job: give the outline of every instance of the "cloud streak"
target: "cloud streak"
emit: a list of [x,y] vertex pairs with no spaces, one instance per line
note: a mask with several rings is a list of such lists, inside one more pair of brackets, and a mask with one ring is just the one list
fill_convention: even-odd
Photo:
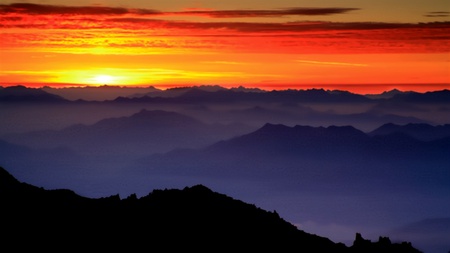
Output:
[[158,15],[162,13],[156,10],[144,9],[130,9],[118,7],[94,6],[74,6],[52,5],[48,5],[25,3],[15,3],[8,5],[0,5],[0,14],[16,14],[39,15],[122,15],[127,14],[150,15]]
[[303,60],[296,60],[296,62],[305,64],[322,65],[342,66],[346,66],[361,67],[366,67],[369,65],[365,64],[353,63],[341,62],[337,62],[321,61]]
[[[2,38],[0,48],[5,50],[16,49],[20,51],[33,50],[56,52],[80,52],[96,54],[120,54],[124,52],[131,54],[161,54],[169,51],[173,53],[183,52],[187,49],[204,52],[247,52],[258,53],[262,52],[281,53],[389,53],[422,52],[433,53],[450,51],[450,26],[450,22],[408,23],[352,22],[333,22],[313,21],[291,22],[252,22],[247,20],[239,22],[225,19],[214,22],[167,20],[158,18],[169,13],[151,9],[134,9],[98,6],[63,6],[17,3],[8,5],[0,5],[0,28],[8,32]],[[186,10],[170,13],[172,15],[206,16],[214,18],[225,17],[262,17],[292,15],[328,15],[345,13],[358,9],[352,8],[292,8],[275,10],[240,10],[228,11],[206,10]],[[431,15],[446,15],[447,12],[432,12]]]
[[177,12],[172,12],[168,14],[181,15],[206,16],[214,18],[238,18],[261,17],[272,17],[295,16],[309,16],[326,15],[343,14],[352,11],[359,10],[359,8],[286,8],[288,9],[268,10],[197,10]]
[[163,15],[204,16],[214,18],[240,18],[263,17],[303,16],[333,15],[338,14],[343,14],[351,11],[360,10],[357,8],[339,8],[335,7],[323,8],[293,8],[269,10],[190,10],[171,12],[164,12],[152,9],[142,9],[115,7],[99,6],[75,6],[53,5],[48,5],[25,3],[15,3],[7,5],[0,5],[0,14],[16,14],[39,15],[123,15],[130,14],[143,16],[154,15]]
[[369,22],[314,22],[310,21],[296,22],[275,22],[271,23],[265,22],[202,22],[180,21],[164,20],[151,18],[135,17],[108,17],[100,18],[93,16],[74,17],[42,16],[38,18],[29,18],[29,16],[0,16],[0,27],[7,28],[26,28],[59,29],[107,29],[111,28],[130,29],[173,29],[188,30],[219,31],[222,33],[229,31],[245,33],[278,33],[283,32],[288,33],[326,31],[380,30],[405,29],[450,29],[450,22],[412,23],[391,23]]
[[433,12],[429,12],[423,16],[428,17],[434,17],[432,18],[441,17],[450,17],[450,12],[446,11],[437,11]]

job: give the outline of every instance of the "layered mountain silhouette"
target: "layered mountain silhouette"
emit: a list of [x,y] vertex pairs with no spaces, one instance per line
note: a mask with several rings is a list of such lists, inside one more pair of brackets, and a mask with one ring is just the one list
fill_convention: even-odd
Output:
[[369,133],[369,135],[374,136],[387,135],[396,133],[400,133],[409,135],[414,138],[421,140],[428,141],[434,140],[442,138],[450,137],[450,124],[439,125],[435,126],[428,124],[418,124],[410,123],[405,125],[401,125],[391,123],[385,124],[374,130]]
[[450,99],[450,90],[448,89],[443,89],[445,90],[436,91],[424,92],[426,93],[410,92],[397,94],[392,97],[392,100],[401,101],[411,103],[449,103]]
[[172,90],[166,91],[168,95],[163,95],[165,92],[157,96],[152,95],[148,96],[128,98],[126,97],[119,97],[114,101],[121,102],[159,102],[163,100],[167,102],[176,103],[212,103],[216,104],[219,103],[253,102],[273,103],[280,102],[304,102],[327,103],[354,103],[369,102],[372,100],[362,95],[355,94],[345,91],[330,91],[322,89],[296,90],[275,90],[263,92],[257,90],[227,89],[222,88],[208,89],[197,87],[190,87],[177,90],[177,91]]
[[411,93],[413,91],[401,91],[397,89],[392,89],[392,90],[381,92],[383,93],[377,94],[366,94],[365,96],[372,99],[389,99],[396,95],[401,94],[407,93]]
[[126,154],[134,156],[142,154],[161,153],[178,148],[199,148],[223,139],[227,139],[248,132],[253,129],[243,124],[207,124],[195,119],[176,112],[157,110],[148,110],[144,109],[130,116],[104,119],[92,125],[75,125],[59,130],[38,131],[20,134],[12,134],[2,137],[7,141],[35,148],[46,148],[67,147],[81,153],[100,154]]
[[230,88],[226,88],[216,85],[210,85],[172,88],[165,90],[161,90],[151,86],[142,88],[128,87],[117,87],[104,85],[99,87],[78,87],[60,88],[58,89],[49,87],[37,88],[28,88],[21,85],[0,88],[0,97],[2,102],[23,100],[34,101],[57,101],[62,99],[72,101],[83,100],[92,101],[115,100],[122,102],[136,102],[161,101],[162,98],[165,102],[187,103],[191,102],[230,103],[241,101],[263,102],[270,103],[276,102],[325,103],[351,103],[390,102],[427,103],[448,103],[450,100],[450,90],[446,89],[421,93],[409,91],[403,92],[396,89],[378,94],[372,94],[362,95],[340,90],[309,89],[303,90],[295,90],[291,89],[283,90],[270,90],[253,89],[242,87]]
[[42,90],[52,94],[57,95],[69,100],[74,101],[82,100],[89,101],[98,101],[109,100],[114,99],[120,96],[131,96],[137,93],[146,93],[162,91],[152,86],[146,87],[130,87],[112,86],[104,85],[102,86],[97,86],[75,87],[55,88],[47,86],[42,88]]
[[[410,123],[447,124],[450,110],[450,101],[446,99],[447,90],[437,91],[430,93],[394,92],[401,97],[393,96],[386,98],[370,97],[345,91],[316,89],[302,90],[277,90],[269,91],[240,87],[227,89],[219,86],[205,86],[183,87],[161,90],[152,87],[142,88],[101,86],[97,87],[52,88],[46,87],[40,89],[21,86],[5,87],[0,92],[0,102],[15,105],[19,103],[24,106],[0,108],[0,114],[4,114],[4,121],[11,125],[0,125],[0,132],[7,133],[61,128],[80,123],[91,124],[102,119],[127,115],[142,109],[174,111],[196,118],[204,122],[223,123],[237,122],[259,127],[266,123],[274,124],[323,126],[338,125],[351,125],[365,131],[370,131],[385,123],[405,124]],[[412,103],[402,95],[413,95],[420,100],[427,100],[427,103]],[[56,102],[64,102],[60,108],[46,107]],[[132,95],[144,91],[150,92]],[[435,100],[429,96],[441,98]],[[16,117],[23,114],[23,117]]]
[[301,187],[311,187],[320,190],[323,185],[327,187],[335,187],[340,190],[366,188],[371,185],[377,189],[381,184],[385,190],[406,185],[413,188],[426,186],[429,182],[435,186],[448,186],[450,161],[448,155],[450,151],[450,138],[444,138],[431,141],[423,141],[405,134],[398,133],[376,136],[372,136],[350,126],[311,127],[298,125],[293,127],[277,124],[267,124],[254,132],[214,144],[202,149],[172,152],[162,155],[154,155],[142,160],[139,167],[146,168],[149,173],[166,173],[196,175],[207,175],[215,177],[229,177],[253,179],[280,183],[284,187],[291,185],[297,185]]
[[280,106],[272,108],[266,105],[258,105],[244,108],[225,110],[215,114],[211,113],[205,117],[218,121],[244,122],[259,127],[267,123],[289,125],[294,126],[299,124],[299,122],[305,122],[312,126],[345,125],[352,125],[358,128],[368,129],[372,130],[374,125],[379,126],[388,122],[392,122],[397,124],[418,123],[427,123],[427,121],[410,116],[403,116],[388,114],[382,114],[369,112],[355,113],[338,113],[331,111],[319,111],[304,105],[293,103],[284,103]]
[[[0,164],[22,181],[52,189],[70,189],[84,196],[95,197],[119,194],[126,196],[133,192],[142,196],[148,193],[149,189],[182,188],[187,185],[207,185],[220,191],[277,211],[296,224],[303,224],[329,238],[350,243],[355,230],[374,240],[383,231],[424,219],[448,216],[450,186],[450,139],[448,129],[450,107],[449,90],[422,93],[394,90],[380,94],[360,95],[344,91],[315,89],[266,91],[241,87],[231,89],[213,85],[168,89],[120,87],[46,88],[0,87]],[[426,252],[438,253],[448,249],[446,239],[437,236],[432,240],[420,233],[407,233],[403,229],[387,234],[394,241],[411,241]],[[444,246],[434,250],[430,242]],[[380,244],[389,242],[380,238]]]
[[23,102],[46,103],[56,103],[67,102],[67,100],[60,96],[48,93],[41,89],[36,88],[28,88],[24,86],[18,85],[20,86],[16,86],[6,87],[0,90],[0,103],[14,103]]
[[244,202],[213,191],[202,185],[196,185],[182,189],[174,189],[154,190],[147,195],[139,198],[133,194],[123,199],[116,195],[94,199],[81,196],[70,190],[64,189],[47,190],[17,180],[4,169],[0,167],[0,200],[2,204],[2,216],[10,221],[2,224],[4,247],[14,246],[14,250],[54,250],[63,248],[78,249],[125,250],[129,252],[141,251],[145,248],[154,248],[168,250],[194,250],[204,252],[230,250],[272,251],[283,252],[348,252],[361,253],[373,252],[420,253],[409,242],[393,243],[386,237],[381,237],[377,243],[366,240],[358,232],[352,246],[348,247],[341,243],[335,243],[326,238],[300,230],[280,217],[276,211],[270,212]]

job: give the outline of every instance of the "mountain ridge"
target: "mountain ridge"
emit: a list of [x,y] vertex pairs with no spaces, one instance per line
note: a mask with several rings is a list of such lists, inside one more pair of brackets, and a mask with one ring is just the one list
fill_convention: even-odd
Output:
[[[172,249],[183,249],[210,250],[211,244],[221,250],[235,248],[261,250],[276,249],[285,252],[294,252],[298,250],[305,250],[311,252],[320,252],[329,251],[343,253],[371,252],[381,249],[386,252],[420,253],[409,242],[391,243],[388,238],[380,237],[379,242],[374,243],[365,239],[357,232],[353,246],[348,247],[341,243],[335,243],[328,239],[302,231],[280,217],[275,211],[270,212],[250,204],[213,191],[203,185],[196,185],[182,189],[173,189],[155,190],[139,199],[133,194],[121,199],[118,195],[95,199],[83,197],[69,190],[62,189],[48,190],[18,181],[8,172],[0,166],[0,199],[5,206],[3,214],[10,218],[20,218],[2,227],[11,233],[6,235],[5,244],[15,243],[14,234],[21,231],[21,240],[37,240],[51,238],[33,246],[34,249],[44,248],[49,249],[56,248],[59,243],[77,244],[71,246],[83,248],[87,246],[108,249],[125,248],[134,252],[149,243],[154,247],[165,245]],[[105,244],[97,235],[115,241],[111,244]],[[178,243],[169,246],[161,242],[169,239]],[[45,226],[47,233],[36,233]],[[16,249],[25,249],[26,245],[16,245]],[[82,228],[84,232],[80,234],[78,230]],[[57,244],[52,240],[60,240]],[[39,209],[33,209],[37,204]],[[25,212],[29,215],[22,216]]]
[[[338,102],[351,102],[394,101],[424,103],[448,103],[450,100],[450,89],[444,89],[424,92],[406,91],[395,89],[382,92],[378,94],[361,94],[343,90],[326,90],[322,88],[298,89],[265,90],[254,88],[247,88],[243,86],[227,88],[217,85],[207,85],[191,86],[170,88],[165,90],[156,88],[153,86],[142,87],[110,86],[105,85],[97,87],[88,86],[84,87],[70,87],[54,88],[47,86],[39,88],[29,88],[23,85],[17,85],[15,86],[0,86],[0,97],[2,102],[15,101],[19,98],[24,100],[35,101],[46,100],[42,98],[38,99],[32,97],[38,95],[45,96],[48,100],[71,102],[96,102],[100,101],[135,102],[163,101],[180,102],[188,102],[195,99],[205,102],[211,102],[216,101],[227,102],[245,99],[256,100],[254,101],[264,100],[267,102],[279,101],[283,100],[288,101],[313,102],[329,103]],[[106,94],[100,95],[94,95],[102,91]],[[148,91],[144,93],[136,93],[136,91]]]

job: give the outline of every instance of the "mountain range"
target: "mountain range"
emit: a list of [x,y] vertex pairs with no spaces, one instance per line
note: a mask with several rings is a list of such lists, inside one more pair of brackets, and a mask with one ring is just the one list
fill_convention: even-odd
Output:
[[177,148],[198,148],[225,139],[249,132],[254,129],[243,124],[206,124],[196,119],[179,113],[159,110],[143,110],[128,116],[104,119],[91,125],[73,125],[60,130],[47,130],[18,134],[11,134],[1,137],[5,140],[33,148],[49,148],[66,147],[80,153],[102,155],[106,154],[115,155],[137,156],[146,154],[167,152]]
[[[397,99],[393,96],[389,98],[371,98],[367,96],[348,92],[317,89],[305,90],[279,90],[269,91],[241,88],[226,89],[222,87],[208,86],[177,88],[153,91],[151,95],[137,96],[130,95],[144,88],[95,87],[75,88],[27,88],[23,86],[13,86],[0,89],[0,119],[5,123],[0,125],[0,135],[12,133],[20,133],[38,130],[60,130],[76,124],[91,125],[105,119],[129,116],[143,109],[151,111],[157,110],[177,112],[197,119],[206,123],[232,124],[237,123],[251,126],[255,129],[267,123],[273,124],[322,126],[341,125],[350,125],[365,131],[370,131],[386,123],[402,124],[415,123],[422,123],[436,125],[447,124],[450,120],[450,98],[446,99],[448,91],[444,90],[431,93],[419,93],[415,96],[423,100],[431,100],[425,97],[442,97],[435,102],[422,103],[414,103],[404,99]],[[83,100],[83,98],[89,95],[90,100]],[[92,99],[98,93],[98,100]],[[403,96],[412,92],[402,92]],[[106,95],[110,100],[104,100]]]
[[333,241],[353,246],[356,230],[375,242],[383,234],[388,235],[393,242],[410,241],[420,250],[427,253],[439,253],[450,248],[446,232],[436,225],[448,217],[450,189],[450,145],[449,124],[450,101],[447,90],[422,93],[394,90],[379,94],[356,94],[344,91],[315,89],[266,91],[241,87],[228,89],[218,86],[181,87],[172,89],[117,87],[29,88],[19,86],[0,88],[0,166],[7,168],[18,180],[49,189],[69,189],[86,198],[100,198],[113,195],[144,197],[154,189],[181,189],[190,185],[202,185],[269,210],[274,210],[298,228],[304,227]]
[[357,103],[379,101],[393,101],[413,103],[448,103],[450,99],[450,90],[446,89],[421,93],[419,92],[393,90],[377,94],[358,94],[340,90],[311,89],[299,90],[290,89],[282,90],[271,90],[251,89],[243,87],[231,88],[226,88],[219,86],[199,86],[171,88],[164,90],[158,89],[152,86],[146,87],[120,87],[110,86],[53,88],[49,87],[37,88],[28,88],[21,85],[13,86],[1,87],[0,92],[0,102],[9,102],[21,100],[26,101],[60,101],[64,100],[76,102],[77,101],[98,101],[113,100],[123,102],[136,102],[163,101],[175,103],[210,102],[218,103],[242,101],[265,102],[269,103],[278,102],[283,102],[287,103],[298,102],[307,103],[311,102],[318,103]]
[[[0,167],[0,200],[3,205],[2,214],[11,221],[1,226],[7,232],[4,236],[4,247],[14,246],[14,250],[56,250],[62,246],[81,250],[87,247],[92,249],[138,251],[148,247],[169,250],[194,250],[198,251],[223,250],[273,250],[285,252],[339,252],[360,253],[372,252],[421,253],[408,242],[392,243],[388,237],[380,237],[378,242],[367,241],[357,232],[353,246],[347,247],[341,243],[335,243],[328,239],[300,230],[280,217],[276,211],[270,212],[253,205],[213,191],[202,185],[196,185],[179,189],[154,190],[147,195],[139,198],[133,194],[123,199],[116,195],[94,199],[81,196],[68,189],[47,190],[17,180],[4,169]],[[17,243],[26,241],[29,243]]]
[[[336,187],[341,190],[350,189],[362,191],[361,187],[370,185],[377,188],[378,184],[383,184],[385,189],[402,186],[417,187],[431,187],[426,182],[445,187],[450,180],[448,172],[450,165],[450,139],[449,135],[437,140],[423,141],[410,136],[406,130],[402,133],[397,132],[379,135],[385,125],[369,134],[349,126],[312,127],[299,125],[292,127],[281,125],[267,124],[254,132],[219,142],[201,149],[175,151],[164,154],[156,154],[141,160],[138,167],[147,169],[149,173],[175,174],[195,176],[204,175],[215,177],[229,177],[254,180],[259,179],[265,181],[270,180],[271,184],[278,182],[285,187],[291,186],[312,187],[320,191],[321,186]],[[440,126],[430,127],[430,133]],[[410,129],[406,125],[404,129]]]

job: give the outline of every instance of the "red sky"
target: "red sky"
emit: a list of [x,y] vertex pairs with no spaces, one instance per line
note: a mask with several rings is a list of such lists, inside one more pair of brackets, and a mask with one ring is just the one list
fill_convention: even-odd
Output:
[[313,7],[310,1],[261,1],[260,5],[243,4],[234,0],[222,4],[199,1],[178,0],[173,2],[150,5],[144,1],[134,0],[123,6],[117,1],[100,2],[84,1],[65,1],[63,5],[56,1],[17,3],[10,1],[0,4],[0,86],[23,84],[31,86],[56,85],[151,85],[161,88],[178,86],[215,84],[227,87],[244,86],[272,89],[309,87],[345,89],[357,92],[376,92],[394,88],[422,91],[450,88],[450,9],[446,1],[399,1],[394,4],[390,1],[342,1],[337,7],[332,0],[317,1]]

